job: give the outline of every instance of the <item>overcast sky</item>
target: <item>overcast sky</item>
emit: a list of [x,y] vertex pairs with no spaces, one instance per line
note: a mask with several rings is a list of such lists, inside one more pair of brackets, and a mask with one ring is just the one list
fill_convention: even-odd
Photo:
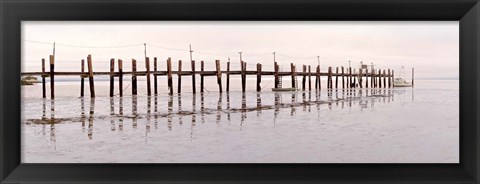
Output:
[[408,68],[407,76],[409,76],[410,68],[415,66],[415,77],[458,77],[459,67],[459,25],[457,21],[443,22],[322,22],[218,22],[206,21],[202,22],[170,21],[142,22],[99,22],[23,21],[22,26],[22,61],[23,71],[41,71],[41,58],[47,58],[52,52],[53,42],[56,42],[56,71],[80,71],[80,61],[91,54],[93,59],[94,71],[108,71],[110,58],[120,59],[124,60],[124,71],[130,71],[131,59],[136,59],[139,70],[144,70],[144,42],[147,46],[147,57],[158,57],[159,67],[164,71],[166,58],[171,57],[175,69],[179,60],[183,60],[184,70],[190,70],[188,44],[192,44],[193,59],[197,61],[204,60],[208,69],[214,68],[214,59],[222,60],[222,69],[230,56],[233,70],[239,68],[239,51],[243,52],[242,57],[248,64],[247,69],[255,69],[255,63],[262,63],[265,70],[273,70],[273,52],[277,52],[276,59],[285,71],[290,71],[289,63],[296,63],[299,71],[302,64],[317,65],[317,56],[320,56],[320,62],[323,72],[329,66],[347,66],[350,59],[352,66],[357,66],[362,61],[368,64],[373,63],[376,68],[399,70],[402,65]]

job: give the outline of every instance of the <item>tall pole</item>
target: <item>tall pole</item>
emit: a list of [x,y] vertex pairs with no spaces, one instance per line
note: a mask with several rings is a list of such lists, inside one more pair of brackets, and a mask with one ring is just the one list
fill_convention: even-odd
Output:
[[53,55],[55,58],[55,41],[53,44]]
[[275,64],[276,61],[276,52],[273,52],[273,58]]
[[146,62],[147,54],[146,47],[146,43],[144,43],[144,50],[145,64]]
[[243,61],[242,58],[242,52],[239,52],[240,58],[241,63]]

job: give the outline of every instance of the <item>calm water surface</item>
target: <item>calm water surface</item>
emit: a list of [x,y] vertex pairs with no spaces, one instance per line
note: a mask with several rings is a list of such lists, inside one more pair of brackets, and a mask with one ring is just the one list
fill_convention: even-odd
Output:
[[77,83],[62,82],[56,83],[56,100],[41,99],[41,85],[22,86],[22,162],[27,163],[223,163],[399,163],[459,163],[459,101],[458,80],[417,80],[415,88],[336,90],[285,92],[275,93],[266,88],[260,93],[253,91],[243,93],[234,88],[232,92],[220,94],[212,90],[202,93],[192,94],[187,86],[182,94],[168,95],[164,86],[160,87],[160,94],[149,97],[145,95],[142,86],[143,82],[139,82],[139,95],[131,97],[128,93],[123,97],[108,98],[108,82],[96,82],[97,98],[90,100],[87,86],[84,98],[78,98],[79,87]]

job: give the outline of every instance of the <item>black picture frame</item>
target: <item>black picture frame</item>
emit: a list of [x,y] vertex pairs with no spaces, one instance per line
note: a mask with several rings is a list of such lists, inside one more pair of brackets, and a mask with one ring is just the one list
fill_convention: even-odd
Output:
[[[189,182],[262,183],[298,183],[302,182],[325,183],[480,183],[479,137],[479,96],[480,6],[477,0],[296,0],[201,0],[197,1],[189,0],[174,1],[170,0],[111,0],[0,0],[0,121],[0,183],[91,183],[95,182],[110,183],[167,183],[172,182],[185,183]],[[285,20],[379,20],[386,21],[409,20],[449,20],[460,21],[460,164],[20,164],[20,100],[21,42],[21,21],[27,20],[129,20],[133,21],[142,20],[270,20],[274,21]]]

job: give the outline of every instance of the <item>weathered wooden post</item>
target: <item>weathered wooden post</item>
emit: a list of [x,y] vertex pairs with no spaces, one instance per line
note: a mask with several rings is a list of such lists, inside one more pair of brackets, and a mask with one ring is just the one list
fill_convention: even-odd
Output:
[[378,78],[377,76],[378,80],[378,87],[381,88],[382,88],[381,77],[381,69],[379,69],[378,72]]
[[221,77],[222,75],[220,65],[220,60],[216,60],[215,63],[216,61],[216,67],[217,83],[219,88],[219,92],[222,93],[222,84]]
[[151,96],[151,87],[150,72],[150,66],[149,57],[146,57],[145,64],[146,68],[146,72],[147,88],[147,95],[150,96]]
[[372,67],[371,76],[371,88],[375,88],[376,87],[375,72],[375,71]]
[[277,62],[274,62],[274,88],[278,88],[279,86],[279,77],[278,72],[279,68]]
[[309,64],[308,69],[308,81],[309,91],[311,91],[311,86],[312,88],[311,83],[311,67]]
[[305,91],[306,87],[306,74],[305,76],[306,72],[306,68],[307,70],[306,65],[303,65],[303,69],[302,80],[302,90]]
[[111,58],[110,63],[110,85],[109,96],[112,97],[114,96],[114,67],[115,59],[113,58]]
[[241,72],[242,88],[242,92],[245,92],[246,88],[246,72],[245,74],[246,68],[246,62],[242,61],[241,62]]
[[230,80],[230,62],[227,62],[227,66],[226,81],[226,91],[229,92]]
[[356,69],[354,69],[353,74],[352,78],[353,76],[353,88],[356,88],[357,86],[357,80],[356,80],[358,76],[354,76],[356,75]]
[[118,63],[119,77],[118,76],[119,80],[119,93],[120,97],[123,97],[123,61],[120,59],[118,59]]
[[349,85],[348,83],[349,88],[352,88],[352,69],[353,68],[349,67],[349,78],[348,76],[349,80]]
[[137,95],[137,83],[136,68],[136,60],[134,59],[132,59],[132,95]]
[[[85,77],[83,73],[84,73],[84,68],[85,62],[83,58],[81,61],[81,71],[82,75],[80,76],[81,80],[81,85],[80,96],[83,97],[84,97],[84,79]],[[45,90],[45,85],[44,87],[44,92]],[[44,76],[43,79],[44,81]]]
[[368,68],[366,69],[365,78],[365,82],[366,80],[365,84],[365,88],[368,88],[369,85],[368,80]]
[[50,80],[51,86],[50,84],[51,92],[51,99],[54,99],[54,95],[55,97],[54,92],[54,56],[52,55],[50,55]]
[[314,76],[316,76],[315,80],[316,78],[315,83],[315,88],[316,90],[320,89],[319,83],[320,79],[320,72],[319,67],[317,64],[316,71],[316,75]]
[[195,78],[196,80],[195,67],[195,61],[193,60],[191,60],[192,76],[192,91],[194,95],[196,92],[196,83]]
[[336,73],[335,80],[336,78],[335,88],[338,89],[338,79],[339,69],[340,68],[336,67]]
[[392,84],[391,86],[391,72],[389,68],[388,70],[388,74],[387,72],[388,76],[388,88],[391,88]]
[[359,68],[359,76],[358,74],[359,78],[358,77],[359,84],[359,88],[363,88],[363,82],[362,77],[363,79],[362,70],[363,69]]
[[382,74],[383,82],[383,87],[386,88],[387,87],[386,82],[386,74],[384,69],[383,71],[383,76]]
[[181,88],[182,74],[181,76],[182,68],[182,60],[179,60],[178,65],[178,70],[177,77],[178,75],[178,79],[177,83],[178,81],[177,92],[180,93],[181,93]]
[[327,89],[332,89],[332,83],[333,85],[332,80],[332,68],[330,65],[328,68],[328,72],[327,85]]
[[169,95],[173,95],[173,88],[172,71],[171,59],[170,56],[167,60],[167,83],[169,90]]
[[321,69],[319,64],[318,67],[318,78],[319,76],[318,82],[318,86],[320,90],[321,88]]
[[412,89],[414,86],[414,69],[412,66],[412,83],[411,81],[412,85]]
[[344,74],[344,68],[342,65],[341,69],[342,81],[342,89],[345,89],[345,85]]
[[394,85],[394,79],[395,81],[394,74],[394,70],[392,70],[392,87],[396,87]]
[[90,92],[91,98],[95,98],[94,80],[93,71],[92,60],[91,55],[88,55],[87,60],[88,69],[89,75],[89,80]]
[[201,73],[200,78],[201,76],[200,80],[201,79],[200,83],[201,81],[201,88],[200,90],[203,94],[204,90],[204,74],[203,76],[204,68],[204,61],[201,61]]
[[154,57],[154,94],[156,95],[158,94],[157,79],[157,74],[156,76],[157,68],[157,57]]
[[260,63],[257,63],[257,83],[256,90],[257,92],[261,91],[261,84],[260,86],[261,82],[261,73],[262,67]]
[[292,88],[296,88],[295,77],[295,67],[293,63],[291,63],[291,80]]
[[[46,76],[45,71],[45,60],[46,59],[42,58],[42,76],[41,74],[42,80],[42,97],[45,98],[46,98],[46,87],[45,74]],[[83,90],[81,90],[81,96],[83,96]],[[83,86],[83,79],[82,77],[82,81],[81,85]],[[83,61],[82,59],[82,63],[83,65]],[[81,89],[83,89],[82,87]],[[83,70],[83,67],[82,68]]]

